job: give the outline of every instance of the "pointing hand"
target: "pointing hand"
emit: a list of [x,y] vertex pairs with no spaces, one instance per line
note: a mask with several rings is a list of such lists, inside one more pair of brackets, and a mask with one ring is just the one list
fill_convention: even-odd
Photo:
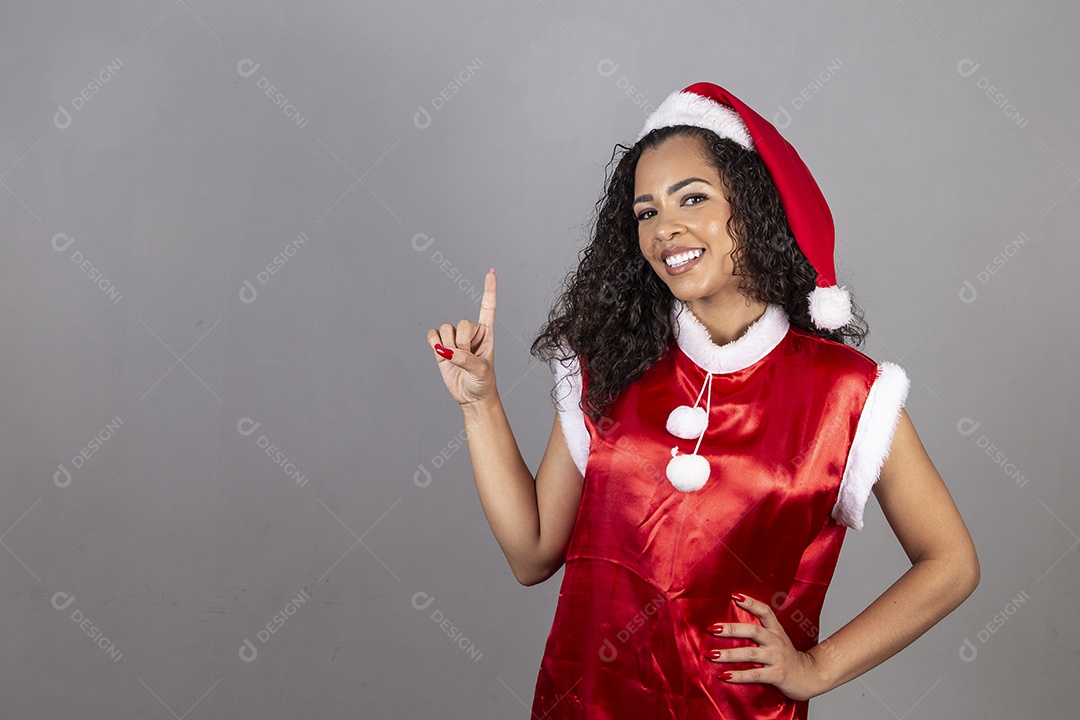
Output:
[[448,391],[461,406],[488,400],[497,396],[494,368],[494,326],[496,303],[496,276],[493,268],[486,273],[478,323],[474,324],[467,319],[461,319],[456,326],[444,322],[438,329],[429,329],[426,337],[436,355],[437,364]]

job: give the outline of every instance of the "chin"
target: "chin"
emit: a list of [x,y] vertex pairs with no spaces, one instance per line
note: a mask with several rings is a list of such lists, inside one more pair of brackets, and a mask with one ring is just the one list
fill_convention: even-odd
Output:
[[672,291],[671,294],[674,299],[686,303],[700,299],[701,295],[697,293],[677,292]]
[[698,299],[706,295],[702,289],[691,283],[666,283],[669,290],[674,297],[685,302]]

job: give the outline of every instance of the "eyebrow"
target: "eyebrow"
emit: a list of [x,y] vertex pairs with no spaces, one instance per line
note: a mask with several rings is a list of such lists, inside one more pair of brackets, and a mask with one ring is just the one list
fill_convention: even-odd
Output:
[[[701,178],[692,177],[680,181],[670,186],[667,190],[667,194],[670,195],[674,193],[683,187],[693,182],[702,182],[708,185],[713,186],[708,181]],[[643,194],[634,199],[633,205],[643,202],[648,202],[653,201],[654,197],[650,194]]]

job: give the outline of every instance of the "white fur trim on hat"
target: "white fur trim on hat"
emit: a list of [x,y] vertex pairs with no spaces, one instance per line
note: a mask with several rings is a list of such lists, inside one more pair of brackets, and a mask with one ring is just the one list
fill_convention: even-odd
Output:
[[819,329],[835,330],[841,328],[850,323],[853,318],[851,307],[850,295],[846,287],[833,285],[825,287],[817,287],[808,295],[809,307],[809,312],[814,323]]
[[553,360],[551,368],[556,380],[557,394],[557,409],[561,427],[574,463],[584,477],[590,449],[590,437],[584,421],[584,414],[580,407],[583,390],[579,359],[575,355],[570,361]]
[[669,95],[647,119],[644,127],[638,135],[635,142],[654,129],[677,125],[687,125],[706,128],[716,133],[721,137],[732,139],[748,150],[754,150],[753,140],[739,114],[733,109],[715,101],[690,92],[676,91]]
[[902,367],[894,363],[886,361],[878,364],[878,372],[860,415],[840,486],[838,499],[831,514],[838,523],[857,530],[863,528],[863,512],[870,493],[891,448],[892,439],[911,383]]

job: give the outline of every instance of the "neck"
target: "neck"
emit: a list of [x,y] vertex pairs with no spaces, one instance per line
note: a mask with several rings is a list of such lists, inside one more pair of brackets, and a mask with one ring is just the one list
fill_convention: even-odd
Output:
[[734,297],[713,297],[696,299],[687,302],[688,307],[707,330],[713,342],[721,346],[731,342],[742,336],[751,324],[762,316],[767,306],[766,304],[738,294]]

